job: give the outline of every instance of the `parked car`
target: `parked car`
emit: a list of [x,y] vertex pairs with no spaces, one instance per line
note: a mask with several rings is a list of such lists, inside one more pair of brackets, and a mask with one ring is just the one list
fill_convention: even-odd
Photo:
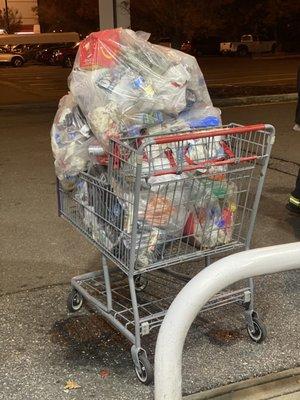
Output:
[[21,67],[24,63],[27,60],[20,54],[12,52],[9,50],[2,47],[0,47],[0,63],[4,63],[12,65],[14,67]]
[[35,60],[41,63],[46,64],[50,64],[50,62],[49,61],[52,55],[52,53],[53,47],[49,46],[44,47],[46,48],[42,48],[36,53]]
[[64,67],[68,68],[72,68],[78,49],[79,45],[79,42],[72,47],[64,47],[57,49],[53,50],[50,62],[54,65],[61,65]]
[[181,46],[181,51],[183,51],[196,57],[198,56],[205,55],[217,55],[219,54],[220,44],[220,38],[215,36],[210,36],[206,37],[202,36],[201,37],[197,37],[193,39],[190,41],[183,42]]
[[40,49],[39,50],[36,54],[36,58],[35,59],[39,62],[50,65],[54,63],[52,57],[54,52],[63,48],[70,48],[74,46],[74,43],[62,43],[58,44],[53,43],[51,44],[44,44],[40,45]]
[[36,54],[39,50],[39,45],[33,44],[29,45],[21,44],[17,44],[19,45],[11,46],[11,50],[15,53],[21,54],[26,60],[26,61],[33,60],[36,58]]
[[264,38],[257,35],[252,35],[248,34],[242,36],[240,41],[234,42],[226,42],[220,43],[220,52],[223,54],[236,54],[240,56],[247,56],[248,54],[255,53],[271,52],[275,52],[277,45],[276,41],[272,40],[264,40]]
[[180,50],[188,54],[192,54],[193,52],[192,44],[191,41],[187,40],[189,41],[184,41],[181,45]]
[[220,53],[220,46],[221,38],[217,36],[207,36],[209,37],[205,37],[195,38],[192,42],[192,44],[194,49],[194,53],[192,53],[196,56],[205,55],[219,55]]

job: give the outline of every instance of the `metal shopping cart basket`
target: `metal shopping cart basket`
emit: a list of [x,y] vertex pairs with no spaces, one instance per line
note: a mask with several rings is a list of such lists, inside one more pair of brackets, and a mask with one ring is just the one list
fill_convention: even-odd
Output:
[[[106,166],[95,166],[87,173],[80,174],[72,191],[65,191],[58,182],[58,198],[59,214],[73,225],[102,252],[102,269],[75,277],[71,280],[72,290],[68,299],[69,311],[80,310],[84,300],[104,317],[132,343],[131,351],[136,373],[141,382],[148,384],[153,380],[153,371],[141,342],[142,337],[160,325],[169,306],[178,292],[189,278],[186,272],[192,265],[209,265],[211,257],[220,257],[249,247],[275,132],[271,125],[240,126],[233,124],[217,128],[111,140]],[[253,282],[250,278],[241,288],[220,293],[211,300],[205,309],[210,309],[237,302],[244,306],[248,333],[253,341],[261,342],[267,334],[253,307]],[[111,261],[114,266],[108,266],[107,260]]]

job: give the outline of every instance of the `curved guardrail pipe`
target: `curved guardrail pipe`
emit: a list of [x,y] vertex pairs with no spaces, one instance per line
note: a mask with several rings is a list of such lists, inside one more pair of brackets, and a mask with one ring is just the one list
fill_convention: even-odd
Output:
[[182,380],[181,371],[183,346],[190,326],[201,309],[214,295],[237,281],[251,277],[295,269],[300,267],[300,242],[249,250],[234,254],[219,260],[203,270],[192,279],[181,291],[174,300],[169,309],[160,328],[155,351],[155,400],[182,400]]

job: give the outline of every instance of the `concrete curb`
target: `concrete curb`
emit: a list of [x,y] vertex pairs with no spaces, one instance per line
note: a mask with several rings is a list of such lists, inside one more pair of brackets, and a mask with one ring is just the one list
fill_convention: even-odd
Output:
[[[288,93],[284,94],[262,95],[256,96],[236,97],[230,98],[212,99],[214,105],[218,107],[226,107],[244,105],[251,105],[267,103],[285,102],[296,101],[298,96],[298,93]],[[58,100],[56,101],[36,103],[26,103],[6,105],[0,105],[0,110],[37,110],[56,110],[58,106]]]
[[[276,373],[272,373],[262,377],[255,378],[240,382],[231,384],[184,397],[184,400],[206,400],[213,399],[218,400],[237,399],[258,400],[267,398],[272,400],[274,391],[274,396],[278,396],[289,393],[295,393],[300,391],[300,366],[292,369]],[[268,391],[268,397],[261,397],[259,392],[261,388],[261,395],[265,395]]]

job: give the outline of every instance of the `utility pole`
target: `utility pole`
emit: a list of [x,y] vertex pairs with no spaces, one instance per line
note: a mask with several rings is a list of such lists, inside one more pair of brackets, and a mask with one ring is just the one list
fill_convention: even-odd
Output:
[[99,8],[99,24],[100,30],[111,29],[119,27],[129,28],[130,24],[130,14],[129,10],[130,0],[127,0],[126,3],[128,3],[128,10],[126,11],[122,6],[123,0],[98,0]]
[[111,29],[116,27],[116,22],[115,17],[116,19],[115,5],[115,1],[113,0],[98,0],[99,8],[99,26],[100,30],[102,30]]
[[9,15],[8,8],[7,0],[5,0],[5,11],[6,27],[7,33],[10,33],[9,19]]

